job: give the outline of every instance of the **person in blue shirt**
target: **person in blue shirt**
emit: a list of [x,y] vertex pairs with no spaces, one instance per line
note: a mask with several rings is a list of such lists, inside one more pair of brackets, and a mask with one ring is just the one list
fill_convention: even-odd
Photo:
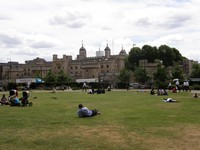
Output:
[[11,98],[11,105],[14,106],[20,106],[21,104],[21,103],[18,97],[16,95],[12,97]]
[[78,109],[77,113],[79,118],[86,117],[92,117],[96,115],[100,114],[100,113],[97,109],[91,110],[86,107],[85,107],[81,104],[78,105]]

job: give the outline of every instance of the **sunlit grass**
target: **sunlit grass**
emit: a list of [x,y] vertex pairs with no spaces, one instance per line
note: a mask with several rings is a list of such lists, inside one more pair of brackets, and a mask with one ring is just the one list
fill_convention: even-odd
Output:
[[[200,133],[199,129],[200,125],[200,99],[196,99],[192,98],[192,94],[188,92],[173,93],[169,93],[169,96],[152,96],[147,92],[125,91],[118,91],[106,92],[106,94],[95,95],[90,95],[85,92],[58,92],[56,93],[32,91],[32,95],[30,99],[33,103],[33,107],[20,107],[0,106],[0,150],[13,150],[17,149],[24,150],[30,149],[37,150],[44,149],[53,150],[57,149],[82,150],[104,149],[109,150],[130,150],[135,149],[139,150],[174,149],[189,149],[191,146],[193,150],[200,148]],[[102,114],[91,118],[78,118],[76,113],[77,111],[77,105],[81,103],[91,109],[95,108],[100,110]],[[167,97],[171,97],[177,100],[177,103],[165,103],[161,101]],[[32,98],[37,97],[36,100]]]

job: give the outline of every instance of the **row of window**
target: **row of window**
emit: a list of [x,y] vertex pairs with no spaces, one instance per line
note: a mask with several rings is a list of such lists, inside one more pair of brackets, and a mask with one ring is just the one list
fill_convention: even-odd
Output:
[[[101,73],[105,73],[105,71],[102,71],[101,69]],[[78,75],[78,72],[75,72],[75,75]],[[109,73],[111,71],[107,70],[106,72]],[[86,68],[86,73],[88,73],[88,70]],[[71,72],[72,75],[74,72]],[[82,74],[82,72],[79,73]]]
[[[78,69],[78,66],[75,66],[74,69]],[[104,65],[101,65],[101,68],[104,68]],[[106,65],[106,68],[109,68],[109,65]],[[71,66],[71,70],[73,70],[73,66]],[[58,69],[59,69],[59,68],[58,67]]]

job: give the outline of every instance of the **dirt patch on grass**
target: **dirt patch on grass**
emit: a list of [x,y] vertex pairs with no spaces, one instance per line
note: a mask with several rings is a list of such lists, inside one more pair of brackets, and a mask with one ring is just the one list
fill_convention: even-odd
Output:
[[131,149],[131,147],[136,147],[141,149],[156,150],[187,150],[192,148],[192,150],[198,150],[200,146],[200,133],[199,126],[189,125],[183,125],[175,127],[158,127],[149,129],[145,131],[141,134],[136,131],[128,131],[125,127],[109,125],[104,127],[100,126],[96,128],[88,129],[88,127],[82,126],[78,129],[81,131],[81,135],[86,137],[90,136],[94,137],[96,134],[95,138],[102,141],[103,142],[107,142],[116,147],[122,147],[126,149]]
[[189,125],[181,125],[177,127],[166,127],[168,128],[159,127],[153,128],[146,132],[148,133],[143,136],[140,136],[140,142],[149,146],[149,149],[156,150],[180,150],[186,150],[190,149],[195,150],[199,150],[200,144],[200,140],[199,142],[200,137],[200,133],[199,126]]
[[200,126],[196,125],[191,125],[185,124],[187,125],[182,125],[174,127],[160,127],[141,129],[137,128],[129,129],[123,126],[111,125],[106,125],[104,126],[100,125],[96,126],[92,126],[84,125],[67,128],[49,130],[47,129],[42,129],[39,131],[32,131],[31,129],[27,129],[19,130],[15,133],[15,137],[20,140],[24,140],[27,142],[36,141],[36,144],[38,144],[37,141],[41,141],[46,142],[54,141],[54,139],[59,139],[63,140],[72,139],[74,143],[78,143],[85,146],[85,147],[93,145],[99,146],[108,147],[108,149],[124,149],[129,150],[133,149],[160,150],[186,150],[190,149],[194,150],[198,150],[200,146],[200,129],[199,131]]

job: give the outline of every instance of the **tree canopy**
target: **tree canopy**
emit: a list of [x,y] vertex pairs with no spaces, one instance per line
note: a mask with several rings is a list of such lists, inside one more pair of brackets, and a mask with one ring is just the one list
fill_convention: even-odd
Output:
[[157,48],[158,47],[153,47],[149,45],[144,45],[141,50],[139,47],[134,47],[130,50],[128,58],[128,62],[129,70],[130,68],[133,72],[135,70],[138,65],[139,67],[139,61],[144,59],[148,60],[149,63],[153,62],[157,59],[161,60],[162,61],[164,66],[166,67],[171,66],[173,66],[175,62],[179,62],[182,61],[182,56],[178,50],[174,48],[172,48],[166,45],[162,45]]

